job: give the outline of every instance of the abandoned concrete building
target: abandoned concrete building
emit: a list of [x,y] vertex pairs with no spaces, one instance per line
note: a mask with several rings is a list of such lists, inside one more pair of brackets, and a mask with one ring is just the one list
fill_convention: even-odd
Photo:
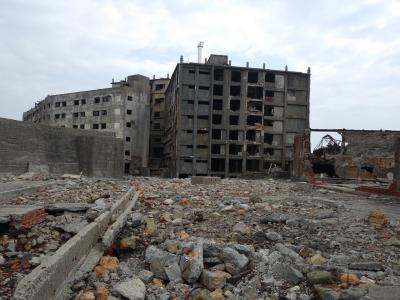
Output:
[[286,70],[271,70],[264,68],[256,68],[232,66],[226,55],[212,55],[202,63],[184,63],[182,59],[175,69],[165,95],[165,111],[164,160],[170,177],[185,177],[193,175],[209,175],[227,177],[256,174],[265,174],[271,167],[280,166],[285,169],[291,168],[294,136],[309,127],[309,123],[310,70],[306,73],[294,72]]
[[112,87],[108,88],[48,96],[43,100],[38,103],[31,109],[23,114],[23,120],[28,121],[67,128],[97,130],[104,132],[114,132],[116,137],[124,140],[124,167],[125,173],[136,174],[142,173],[148,166],[149,123],[150,115],[149,103],[150,87],[149,78],[141,75],[132,75],[121,81],[111,83]]

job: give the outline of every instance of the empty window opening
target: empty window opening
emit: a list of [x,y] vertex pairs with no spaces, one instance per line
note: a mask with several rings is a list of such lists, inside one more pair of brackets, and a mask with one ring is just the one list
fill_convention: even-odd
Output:
[[100,111],[93,111],[92,115],[93,113],[93,116],[99,116],[100,115]]
[[271,145],[272,145],[273,141],[273,135],[271,134],[264,134],[264,143]]
[[271,120],[265,120],[264,122],[264,126],[268,127],[272,127],[273,125],[273,121]]
[[208,129],[206,128],[202,129],[197,130],[197,133],[200,134],[207,134],[208,133]]
[[107,110],[102,110],[101,113],[101,115],[105,116],[106,114],[107,116]]
[[85,112],[81,112],[80,115],[81,117],[85,117]]
[[274,96],[274,92],[272,91],[265,91],[265,96],[267,100],[272,100],[272,99]]
[[239,131],[235,130],[230,130],[229,133],[229,140],[239,140]]
[[223,79],[224,70],[220,69],[215,69],[214,72],[214,80],[217,81],[222,81]]
[[158,138],[154,138],[154,142],[161,142],[161,138],[157,137]]
[[239,86],[230,86],[230,95],[233,96],[240,97],[241,91],[241,87]]
[[101,129],[106,129],[107,127],[106,123],[101,123]]
[[129,163],[125,163],[124,166],[124,172],[125,174],[129,174],[130,172],[130,164]]
[[201,105],[209,105],[209,102],[207,101],[198,101],[198,104]]
[[239,116],[230,116],[230,125],[239,125]]
[[242,171],[242,159],[230,159],[229,162],[229,172],[232,173],[241,173]]
[[199,90],[209,90],[210,87],[208,86],[199,86]]
[[337,175],[335,172],[335,164],[333,160],[319,160],[315,162],[314,162],[312,168],[313,166],[313,172],[316,174],[325,174],[329,177],[337,177]]
[[156,104],[159,104],[163,102],[164,100],[164,98],[156,98],[155,101]]
[[217,140],[221,140],[222,138],[222,130],[218,129],[213,129],[212,132],[212,139]]
[[207,115],[201,115],[197,117],[199,118],[197,119],[208,120],[209,118],[209,116]]
[[256,141],[257,134],[256,130],[248,130],[246,133],[246,140],[249,141]]
[[252,126],[261,126],[262,122],[262,116],[258,116],[251,115],[247,116],[247,125]]
[[212,144],[211,147],[211,154],[217,154],[217,155],[221,154],[221,145],[217,144]]
[[248,86],[247,97],[249,98],[258,99],[262,99],[263,97],[263,89],[262,87],[252,86]]
[[213,102],[213,110],[222,110],[223,106],[223,101],[219,99],[214,99]]
[[74,112],[76,113],[73,113],[73,117],[75,118],[79,117],[79,113],[78,112]]
[[160,129],[161,128],[160,123],[154,123],[153,126],[154,129]]
[[125,150],[125,155],[128,156],[130,155],[130,151],[129,150]]
[[240,100],[230,100],[230,110],[235,111],[241,110],[240,109]]
[[126,136],[125,140],[126,138],[126,142],[130,142],[131,141],[131,137],[127,136]]
[[63,112],[61,115],[61,118],[65,118],[66,116],[65,112],[64,114]]
[[155,89],[157,91],[158,91],[162,90],[165,86],[165,84],[156,84]]
[[212,124],[217,125],[223,124],[222,123],[222,115],[213,114],[212,123]]
[[197,147],[196,145],[197,149],[208,149],[208,146],[206,145],[197,145]]
[[98,104],[99,102],[100,104],[100,97],[95,97],[94,99],[94,103]]
[[262,106],[263,106],[262,102],[256,101],[249,101],[248,104],[247,108],[248,112],[253,113],[262,113]]
[[223,85],[214,85],[213,88],[213,95],[219,96],[223,96]]
[[127,122],[126,125],[126,127],[130,128],[131,126],[131,122]]
[[63,108],[64,106],[65,108],[67,104],[64,100],[62,103]]
[[86,99],[81,99],[81,105],[85,105],[86,103]]
[[191,74],[195,74],[195,70],[194,69],[190,69],[189,72]]
[[374,167],[374,166],[369,165],[365,165],[360,167],[362,168],[360,169],[365,170],[371,174],[373,173]]
[[71,128],[77,129],[78,127],[78,125],[73,125],[73,127]]
[[60,102],[56,102],[55,105],[55,107],[60,107]]
[[127,114],[130,115],[132,114],[132,110],[127,110]]
[[154,118],[159,118],[160,116],[160,112],[154,112]]
[[251,156],[257,155],[259,154],[259,150],[260,146],[258,145],[249,145],[248,143],[247,148],[247,154]]
[[99,124],[93,124],[92,127],[92,129],[99,129]]
[[268,156],[273,156],[274,154],[274,149],[270,148],[264,148],[264,154]]
[[102,101],[105,102],[110,102],[111,100],[111,96],[109,95],[102,97]]
[[265,81],[268,82],[274,83],[275,81],[275,74],[268,72],[266,72],[265,77]]
[[260,167],[260,165],[259,160],[255,160],[253,159],[251,160],[246,160],[246,170],[252,172],[258,172]]
[[241,72],[239,71],[231,71],[231,81],[236,82],[240,82],[241,80]]
[[206,75],[210,75],[210,71],[201,70],[200,69],[199,74]]
[[274,116],[274,107],[272,106],[267,105],[269,106],[264,106],[264,116]]
[[161,147],[153,147],[152,151],[153,153],[153,157],[157,158],[161,158],[163,155],[163,148]]
[[249,71],[248,74],[248,83],[258,83],[258,72],[253,72]]
[[127,96],[127,100],[130,101],[134,100],[133,99],[133,97],[131,96]]
[[84,129],[85,127],[85,125],[84,124],[80,124],[80,129]]
[[242,151],[243,147],[242,145],[230,144],[229,147],[229,154],[232,155],[242,155]]
[[79,105],[79,100],[74,100],[74,104],[75,106]]
[[211,170],[217,172],[224,172],[225,170],[225,159],[219,158],[212,158],[211,161]]

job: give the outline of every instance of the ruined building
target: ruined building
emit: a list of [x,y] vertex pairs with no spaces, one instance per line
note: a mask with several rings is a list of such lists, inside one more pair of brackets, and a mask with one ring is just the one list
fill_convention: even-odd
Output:
[[232,66],[226,55],[211,55],[205,63],[184,63],[182,59],[176,66],[165,94],[165,133],[163,138],[164,146],[164,163],[169,176],[184,177],[194,175],[210,175],[228,177],[266,173],[276,165],[286,169],[291,167],[294,136],[309,127],[310,70],[306,73],[256,68]]
[[86,129],[97,130],[105,132],[113,132],[117,138],[123,139],[124,143],[124,167],[125,173],[139,173],[146,169],[148,165],[149,128],[150,110],[149,106],[150,86],[149,78],[141,75],[131,75],[125,80],[117,82],[112,81],[112,88],[100,89],[48,96],[43,100],[38,103],[31,109],[23,114],[23,120],[62,127],[78,129]]

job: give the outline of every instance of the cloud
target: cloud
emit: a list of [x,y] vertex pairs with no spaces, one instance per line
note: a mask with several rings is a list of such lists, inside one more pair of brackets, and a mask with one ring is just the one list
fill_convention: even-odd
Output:
[[249,60],[251,66],[261,66],[266,61],[267,67],[283,69],[287,64],[290,70],[305,71],[310,65],[312,73],[311,96],[311,126],[317,128],[341,127],[371,129],[375,128],[398,129],[398,117],[400,92],[397,86],[400,79],[400,39],[398,35],[400,8],[398,1],[302,1],[262,1],[226,0],[202,2],[198,1],[172,1],[90,0],[51,1],[47,0],[3,0],[0,5],[0,66],[1,72],[0,88],[2,92],[0,116],[20,119],[23,111],[31,107],[33,103],[46,95],[108,86],[111,78],[120,79],[132,74],[139,73],[149,76],[164,76],[172,73],[181,53],[186,61],[194,61],[196,57],[196,43],[201,40],[205,41],[204,55],[219,53],[229,55],[233,65],[243,65]]

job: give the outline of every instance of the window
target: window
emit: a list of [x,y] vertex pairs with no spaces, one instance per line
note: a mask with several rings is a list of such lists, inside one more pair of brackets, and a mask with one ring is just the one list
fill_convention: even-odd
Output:
[[127,114],[130,115],[132,114],[132,110],[127,110]]
[[199,90],[209,90],[209,86],[199,86]]
[[55,119],[59,119],[60,118],[60,114],[55,114]]
[[99,116],[100,112],[98,111],[93,111],[93,116]]
[[73,125],[73,128],[76,129],[78,128],[78,125]]
[[111,98],[111,96],[109,95],[102,97],[102,101],[105,102],[110,102]]
[[130,128],[131,126],[131,122],[127,122],[126,124],[127,125],[125,126]]
[[240,82],[241,80],[241,72],[239,71],[231,71],[231,81],[234,82]]
[[75,106],[79,105],[79,100],[74,100],[74,104]]
[[223,80],[223,76],[224,70],[220,69],[215,69],[214,72],[214,80],[217,81],[221,81]]
[[81,112],[80,115],[81,117],[85,117],[85,112]]
[[99,129],[99,124],[93,124],[92,127],[92,129]]
[[231,86],[230,89],[230,95],[233,96],[240,96],[241,92],[241,87],[239,86]]
[[130,142],[131,140],[132,139],[128,136],[126,136],[126,142]]
[[258,81],[258,72],[253,72],[249,71],[248,74],[248,82],[251,83],[257,83]]
[[62,104],[63,107],[66,107],[67,104],[66,101],[63,101]]
[[213,102],[213,110],[222,110],[223,106],[223,104],[222,100],[216,99],[214,99]]
[[154,142],[161,142],[161,138],[157,137],[158,138],[154,138]]
[[154,118],[160,118],[160,112],[154,112]]
[[95,105],[96,104],[100,103],[100,97],[95,97],[94,100]]
[[127,100],[130,101],[134,100],[133,99],[133,97],[131,96],[127,96]]
[[210,75],[210,72],[209,71],[201,70],[200,69],[199,74],[206,75]]
[[60,102],[56,102],[55,105],[55,107],[60,107]]
[[239,125],[239,116],[230,116],[230,125]]
[[222,96],[223,94],[223,86],[221,85],[214,85],[213,91],[213,95]]
[[84,129],[85,127],[85,125],[84,124],[80,124],[80,129]]
[[212,120],[212,124],[217,125],[223,124],[222,123],[222,115],[214,114],[213,113]]
[[65,118],[66,116],[65,112],[64,114],[63,112],[61,115],[61,118]]
[[101,123],[101,129],[106,129],[107,127],[106,123]]
[[107,116],[107,110],[102,110],[101,113],[101,115],[105,116],[106,114]]
[[154,123],[153,126],[154,129],[160,129],[160,123]]
[[156,98],[155,101],[156,104],[162,103],[164,100],[164,98]]
[[272,73],[267,72],[265,75],[265,81],[268,82],[274,83],[275,81],[275,75]]
[[130,155],[130,151],[129,150],[125,150],[125,155],[128,156]]
[[81,99],[81,105],[85,105],[86,103],[86,99]]
[[79,113],[78,112],[74,112],[76,113],[73,113],[73,117],[75,118],[79,117]]
[[165,84],[158,84],[155,86],[155,90],[158,91],[162,90],[165,86]]

